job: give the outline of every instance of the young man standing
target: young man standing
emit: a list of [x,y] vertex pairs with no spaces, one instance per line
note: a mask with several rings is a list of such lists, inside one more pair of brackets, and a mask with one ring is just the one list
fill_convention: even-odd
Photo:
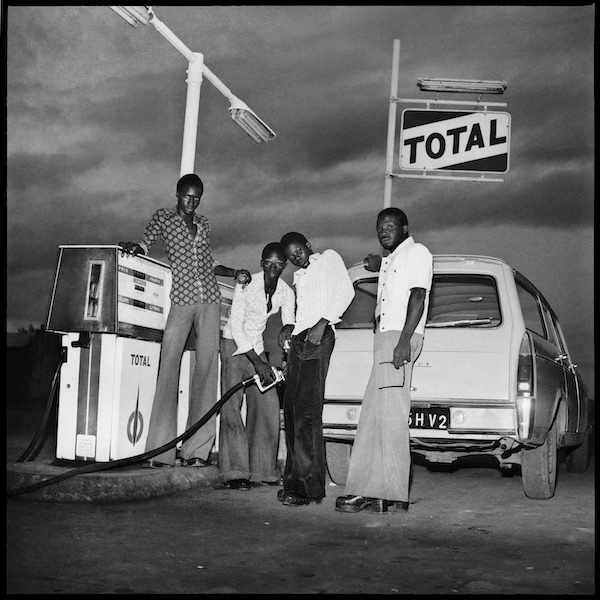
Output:
[[[220,313],[220,293],[215,275],[235,277],[244,272],[250,278],[250,273],[245,270],[236,271],[221,265],[213,259],[210,244],[210,223],[205,216],[196,214],[204,189],[201,179],[196,174],[186,174],[179,179],[176,189],[177,206],[170,208],[157,209],[147,227],[140,243],[125,242],[120,244],[126,252],[133,254],[146,254],[154,242],[160,239],[168,257],[172,272],[171,305],[163,335],[157,384],[152,409],[145,451],[154,450],[177,437],[177,406],[181,360],[189,333],[194,327],[196,335],[195,353],[196,360],[189,405],[188,428],[201,419],[218,400],[217,392]],[[206,466],[216,433],[216,418],[214,415],[209,422],[182,444],[181,455],[185,466]],[[143,464],[147,467],[170,467],[175,465],[176,451],[174,447]]]
[[284,476],[284,487],[278,494],[278,499],[286,505],[295,506],[307,505],[312,501],[319,503],[325,495],[326,462],[322,426],[322,415],[325,381],[335,340],[334,327],[354,297],[354,289],[343,261],[338,253],[330,249],[316,254],[303,234],[291,232],[282,237],[281,242],[286,258],[299,269],[294,274],[294,285],[296,289],[296,323],[292,333],[283,403],[287,454]]
[[[280,242],[266,244],[262,252],[261,272],[253,274],[251,283],[246,285],[237,284],[233,298],[230,318],[224,329],[221,344],[221,388],[223,394],[239,382],[257,373],[264,385],[273,382],[275,377],[265,353],[263,336],[269,317],[281,310],[282,329],[278,339],[282,348],[285,337],[289,338],[294,325],[295,299],[293,290],[279,277],[287,264]],[[219,466],[223,479],[234,490],[250,490],[252,484],[266,483],[279,486],[281,475],[277,467],[277,458],[280,424],[280,411],[277,390],[273,387],[263,393],[254,384],[246,389],[246,426],[240,412],[244,395],[244,390],[237,391],[221,409],[219,448]]]
[[345,490],[349,495],[336,498],[336,510],[343,512],[357,512],[367,507],[376,512],[387,512],[388,506],[409,510],[409,483],[411,462],[409,433],[410,389],[413,365],[421,352],[433,272],[433,257],[425,246],[415,242],[408,232],[408,222],[404,212],[396,208],[386,208],[378,214],[376,229],[380,245],[390,253],[383,260],[377,255],[371,255],[365,259],[368,270],[379,271],[372,372],[364,396],[359,423],[353,447]]

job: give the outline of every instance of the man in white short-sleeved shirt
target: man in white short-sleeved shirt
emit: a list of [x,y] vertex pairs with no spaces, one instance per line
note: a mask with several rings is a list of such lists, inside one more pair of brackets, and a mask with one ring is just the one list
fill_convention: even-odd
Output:
[[336,510],[343,512],[357,512],[367,507],[376,512],[387,512],[388,507],[409,510],[409,484],[411,463],[409,434],[410,388],[413,365],[421,352],[433,272],[433,258],[426,246],[415,242],[408,232],[408,222],[404,212],[396,208],[387,208],[379,213],[377,220],[377,233],[380,244],[390,253],[382,260],[377,254],[365,258],[367,270],[379,270],[372,372],[364,396],[359,423],[353,447],[345,490],[348,495],[336,498]]

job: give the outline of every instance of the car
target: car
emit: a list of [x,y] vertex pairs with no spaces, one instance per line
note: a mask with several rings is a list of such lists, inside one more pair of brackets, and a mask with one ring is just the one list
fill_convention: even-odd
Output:
[[[565,454],[566,466],[570,471],[583,472],[589,465],[590,445],[587,392],[577,367],[572,361],[557,316],[536,286],[504,261],[492,256],[434,255],[433,279],[422,352],[414,365],[411,386],[410,442],[412,453],[423,457],[432,469],[435,463],[451,464],[465,457],[490,456],[495,458],[503,474],[521,473],[525,496],[535,499],[547,499],[554,496],[559,463],[559,450]],[[354,438],[360,417],[361,403],[371,370],[378,274],[367,270],[362,262],[348,269],[355,288],[355,298],[336,327],[336,341],[326,381],[323,426],[329,475],[335,484],[345,483]]]

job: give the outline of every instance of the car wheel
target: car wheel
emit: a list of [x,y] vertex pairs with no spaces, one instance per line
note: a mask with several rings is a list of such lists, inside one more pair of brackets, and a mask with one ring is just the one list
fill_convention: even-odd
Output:
[[326,442],[326,452],[327,468],[332,482],[338,485],[345,485],[348,473],[352,445],[348,443],[336,442]]
[[573,449],[567,449],[567,453],[565,459],[566,467],[570,472],[581,473],[585,472],[589,466],[590,456],[590,434],[589,427],[588,425],[584,436],[584,440],[581,445],[576,447]]
[[548,499],[554,496],[557,477],[558,463],[556,420],[551,427],[544,443],[538,447],[531,449],[526,449],[522,451],[522,462],[521,467],[523,488],[526,496],[533,499]]

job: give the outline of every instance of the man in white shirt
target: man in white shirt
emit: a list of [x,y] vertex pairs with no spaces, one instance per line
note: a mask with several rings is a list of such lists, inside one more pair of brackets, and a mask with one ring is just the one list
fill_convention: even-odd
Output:
[[433,272],[433,258],[426,246],[415,242],[408,232],[408,222],[404,212],[396,208],[387,208],[379,213],[377,220],[377,233],[381,246],[390,253],[383,259],[376,254],[365,258],[367,270],[379,271],[372,372],[364,396],[359,423],[353,447],[345,490],[348,495],[336,498],[336,511],[354,513],[368,507],[374,512],[387,512],[388,507],[409,510],[409,483],[411,463],[409,434],[410,388],[413,365],[421,352]]
[[[295,299],[293,290],[279,277],[287,264],[280,242],[274,242],[266,245],[262,252],[261,264],[262,272],[254,274],[248,285],[236,284],[230,317],[224,328],[221,344],[221,388],[224,393],[242,380],[257,374],[264,385],[273,382],[275,377],[265,353],[263,336],[269,317],[280,310],[283,326],[279,336],[280,346],[291,334],[294,323]],[[279,486],[281,475],[277,468],[277,457],[280,423],[280,410],[279,399],[275,386],[263,393],[254,385],[246,389],[246,401],[247,413],[245,426],[240,412],[244,394],[243,390],[238,391],[221,408],[219,452],[219,467],[223,479],[233,490],[249,490],[252,484],[266,483]]]
[[330,249],[315,254],[305,236],[296,232],[289,232],[281,240],[285,256],[293,265],[300,268],[294,273],[294,285],[296,289],[296,323],[291,337],[283,404],[287,454],[283,484],[285,488],[278,493],[278,499],[286,505],[295,506],[308,505],[312,500],[319,504],[325,495],[326,467],[322,423],[325,381],[335,340],[334,324],[338,323],[354,296],[354,289],[343,261],[338,253]]

